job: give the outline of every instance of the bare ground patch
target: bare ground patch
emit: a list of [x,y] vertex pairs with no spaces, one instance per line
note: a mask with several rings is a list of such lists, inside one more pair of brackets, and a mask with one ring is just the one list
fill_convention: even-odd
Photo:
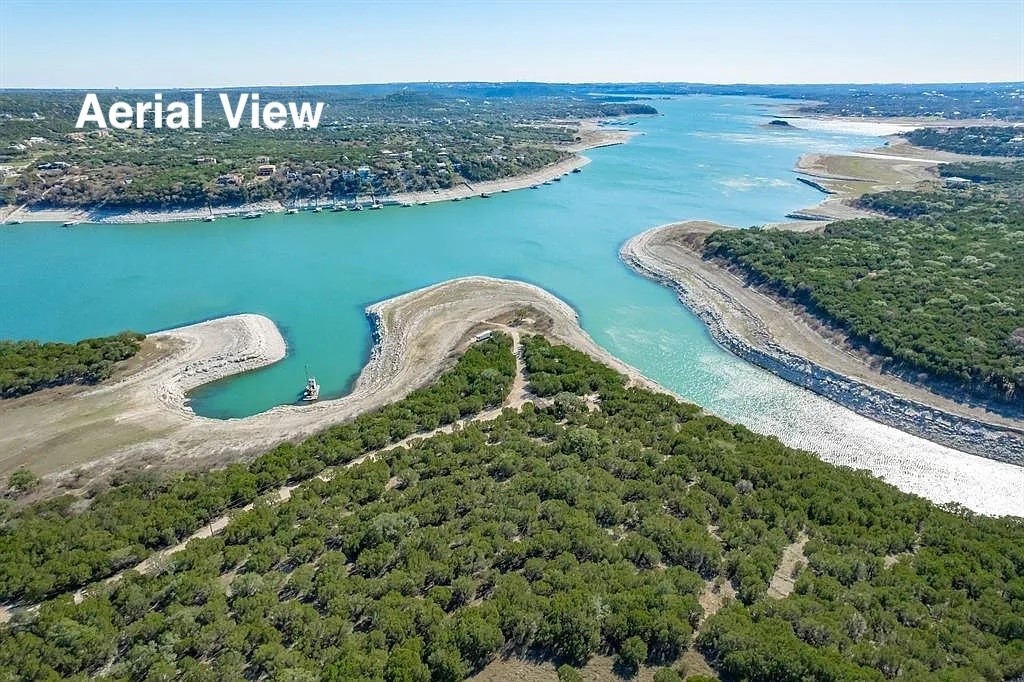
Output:
[[767,592],[769,598],[782,599],[792,593],[795,582],[793,575],[798,563],[806,564],[807,560],[803,550],[809,538],[802,530],[796,541],[788,545],[784,549],[780,563],[772,577]]

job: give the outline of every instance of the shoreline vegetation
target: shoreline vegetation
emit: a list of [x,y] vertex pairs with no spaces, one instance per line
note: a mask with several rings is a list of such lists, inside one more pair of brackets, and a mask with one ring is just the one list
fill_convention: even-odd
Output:
[[73,343],[0,340],[0,399],[20,397],[43,389],[75,384],[82,385],[97,384],[111,376],[123,362],[135,356],[145,336],[127,331],[117,335],[83,340]]
[[[402,86],[264,88],[263,95],[324,102],[324,116],[316,128],[268,130],[244,127],[233,128],[217,118],[196,129],[171,133],[154,127],[120,130],[73,126],[73,112],[88,93],[71,91],[0,91],[0,206],[60,210],[82,211],[74,220],[157,220],[169,211],[171,219],[275,210],[333,209],[364,204],[363,208],[382,206],[402,194],[444,190],[521,176],[570,158],[586,132],[579,130],[582,121],[616,121],[659,112],[640,97],[604,97],[594,94],[481,91],[475,87]],[[154,92],[104,91],[99,100],[147,101],[155,97]],[[169,100],[184,93],[163,91]]]
[[[855,353],[837,341],[835,331],[810,314],[797,312],[792,303],[753,288],[720,263],[703,258],[702,243],[706,236],[717,231],[733,231],[736,227],[695,220],[654,227],[626,241],[619,257],[634,270],[675,290],[683,304],[704,321],[718,344],[756,365],[873,420],[967,453],[1024,466],[1024,418],[988,410],[978,400],[961,401],[878,370],[863,353]],[[891,129],[885,147],[843,154],[805,154],[793,168],[799,179],[822,192],[824,197],[818,205],[788,214],[792,222],[769,223],[765,229],[820,233],[831,221],[879,217],[879,213],[854,205],[865,194],[934,186],[940,179],[934,170],[940,163],[989,162],[991,158],[916,147]],[[855,117],[809,117],[795,114],[786,118],[799,128],[801,118],[825,125],[878,125],[882,131],[891,125],[915,124],[922,127],[967,128],[983,122],[975,121],[866,119]],[[1002,122],[984,121],[988,126],[1007,125]]]
[[865,417],[964,452],[1020,466],[1024,464],[1024,427],[1019,420],[1008,418],[976,406],[959,403],[875,369],[859,357],[834,344],[786,306],[745,285],[742,280],[719,265],[703,259],[700,247],[704,237],[715,231],[735,229],[712,223],[693,221],[652,228],[628,240],[619,255],[635,271],[674,290],[682,303],[704,322],[717,342],[730,352],[797,385],[807,388]]
[[[571,156],[537,169],[509,177],[475,182],[461,181],[451,187],[377,195],[371,193],[356,196],[346,204],[405,206],[471,199],[476,197],[531,188],[580,170],[591,161],[579,152],[624,143],[638,133],[600,124],[608,118],[561,122],[576,128],[577,141],[558,149]],[[16,206],[0,207],[0,224],[51,222],[79,224],[139,224],[207,220],[211,218],[235,218],[254,213],[283,213],[293,208],[278,200],[263,200],[221,206],[172,209],[123,209],[68,207],[42,207]],[[305,207],[300,212],[307,212],[313,207]]]

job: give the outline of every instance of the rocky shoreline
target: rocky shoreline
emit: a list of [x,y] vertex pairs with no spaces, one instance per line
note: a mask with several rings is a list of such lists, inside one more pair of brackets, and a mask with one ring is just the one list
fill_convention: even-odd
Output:
[[[659,268],[657,262],[644,253],[652,234],[664,228],[655,228],[629,240],[620,251],[620,258],[635,271],[674,290],[682,303],[705,323],[716,342],[735,355],[795,384],[828,398],[860,415],[937,443],[983,457],[1024,467],[1024,431],[987,423],[961,415],[955,415],[867,384],[796,355],[776,342],[760,319],[738,306],[728,292],[696,273],[690,271],[691,281],[685,282]],[[712,301],[712,297],[721,305],[730,306],[742,315],[750,333],[746,336],[734,328]]]

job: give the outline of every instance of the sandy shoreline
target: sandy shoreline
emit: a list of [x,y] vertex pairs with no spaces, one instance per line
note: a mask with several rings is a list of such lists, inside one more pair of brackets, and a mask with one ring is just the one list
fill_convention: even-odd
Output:
[[369,306],[367,312],[377,325],[377,344],[349,395],[308,405],[285,405],[242,419],[216,420],[195,415],[185,404],[186,392],[200,385],[271,364],[286,356],[285,343],[273,321],[258,315],[237,315],[152,334],[147,338],[167,350],[161,359],[118,381],[47,400],[37,394],[0,403],[4,428],[0,435],[0,472],[28,464],[38,473],[49,474],[48,484],[91,478],[122,468],[134,470],[171,465],[177,468],[207,468],[252,456],[284,441],[301,439],[323,429],[399,399],[432,380],[451,363],[471,331],[490,319],[526,308],[549,322],[542,331],[555,340],[575,346],[649,387],[657,387],[595,344],[579,326],[575,311],[558,298],[531,284],[483,277],[468,277],[438,284]]
[[[578,153],[590,149],[625,143],[636,133],[598,125],[593,119],[578,122],[579,142],[562,148],[566,151],[573,153],[572,157],[528,173],[512,177],[469,184],[463,183],[452,188],[399,193],[378,198],[385,205],[417,204],[469,199],[484,194],[495,194],[525,189],[558,179],[584,167],[591,161]],[[18,221],[26,223],[47,222],[94,224],[139,224],[203,220],[212,215],[216,219],[244,216],[248,213],[282,213],[287,209],[281,202],[274,200],[225,207],[118,211],[103,209],[54,208],[38,209],[19,207],[0,209],[0,225]]]

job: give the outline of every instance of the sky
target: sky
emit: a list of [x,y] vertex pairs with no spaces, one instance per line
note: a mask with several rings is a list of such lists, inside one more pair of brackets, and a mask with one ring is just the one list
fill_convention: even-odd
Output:
[[476,80],[491,81],[604,82],[677,81],[715,83],[826,83],[1024,81],[1024,0],[717,0],[611,2],[479,0],[475,2],[406,1],[238,0],[0,0],[0,88],[178,88]]

